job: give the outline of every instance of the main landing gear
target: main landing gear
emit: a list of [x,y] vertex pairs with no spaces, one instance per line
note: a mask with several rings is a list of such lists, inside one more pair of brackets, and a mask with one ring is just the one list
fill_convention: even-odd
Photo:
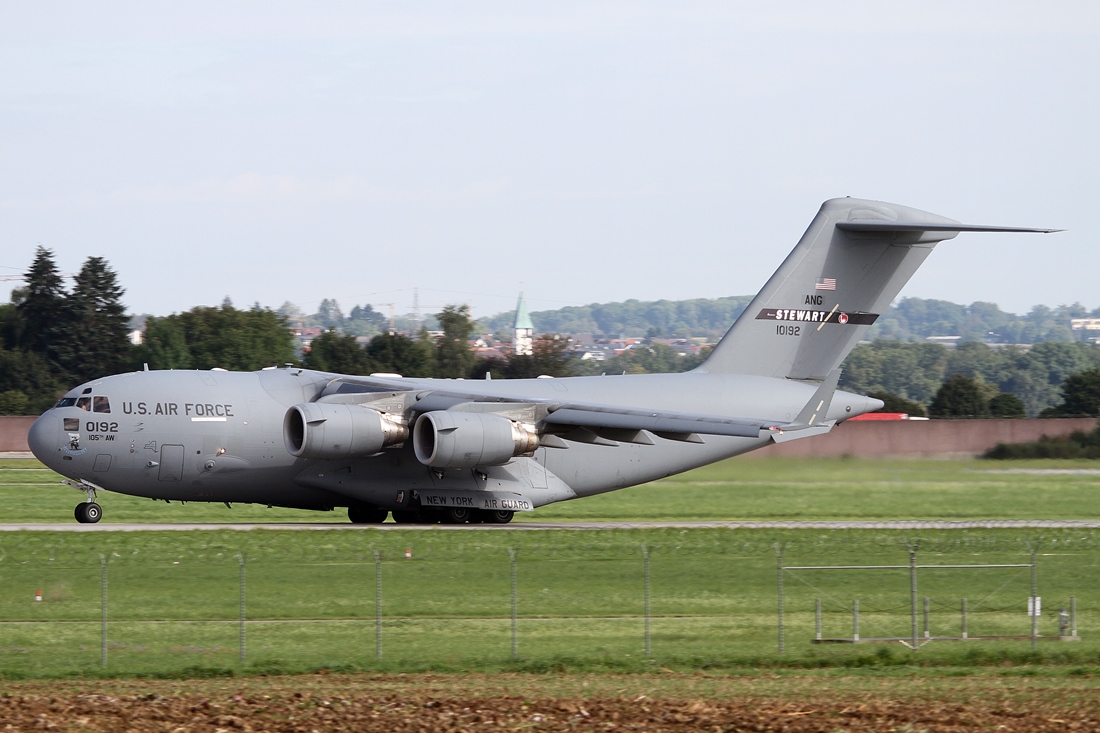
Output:
[[95,523],[99,522],[102,516],[102,509],[98,503],[92,502],[79,503],[75,508],[74,513],[76,520],[80,523]]
[[348,515],[351,522],[355,524],[380,524],[384,522],[389,513],[387,510],[363,504],[353,505],[348,507]]
[[500,510],[476,510],[481,517],[480,521],[489,524],[506,524],[511,522],[514,515],[514,511]]
[[418,510],[399,510],[393,512],[394,521],[399,524],[447,524],[451,525],[484,523],[489,524],[508,524],[513,518],[515,512],[500,510],[495,511],[474,509],[463,507],[451,507],[447,508],[422,508]]

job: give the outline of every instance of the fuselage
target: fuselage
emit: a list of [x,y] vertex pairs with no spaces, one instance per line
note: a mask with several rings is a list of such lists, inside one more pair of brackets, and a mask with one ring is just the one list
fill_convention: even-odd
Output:
[[[523,509],[643,483],[757,448],[770,439],[710,436],[698,442],[654,438],[650,444],[569,442],[565,448],[544,447],[502,465],[468,470],[434,470],[420,463],[407,443],[364,456],[335,461],[293,457],[284,443],[283,420],[290,406],[315,400],[338,375],[299,369],[269,369],[256,372],[200,371],[145,371],[107,377],[77,387],[35,422],[28,438],[34,454],[50,468],[81,485],[138,496],[179,501],[236,502],[317,509],[364,504],[395,510],[408,506],[411,497],[437,493],[461,495],[490,490],[525,498]],[[513,400],[553,400],[724,415],[750,415],[788,423],[812,394],[815,385],[767,377],[689,373],[575,378],[477,381],[395,379],[392,383],[405,390],[461,389],[462,393]],[[837,391],[828,418],[838,420],[875,408],[874,400]]]

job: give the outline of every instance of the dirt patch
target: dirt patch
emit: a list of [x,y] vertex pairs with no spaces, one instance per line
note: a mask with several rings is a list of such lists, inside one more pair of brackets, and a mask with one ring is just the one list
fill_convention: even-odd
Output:
[[0,731],[45,730],[70,731],[198,732],[263,731],[279,732],[382,731],[393,733],[440,731],[501,731],[642,730],[653,733],[703,731],[855,732],[860,731],[1100,731],[1097,695],[1051,695],[1049,701],[1026,694],[1022,697],[995,695],[964,700],[895,699],[867,693],[845,695],[847,700],[819,692],[800,697],[673,698],[642,695],[618,697],[601,692],[595,696],[469,695],[441,690],[443,679],[434,676],[424,692],[416,678],[362,680],[352,677],[324,680],[320,686],[307,676],[298,686],[291,677],[272,685],[227,680],[217,684],[137,681],[107,683],[96,692],[94,682],[6,685],[0,697]]

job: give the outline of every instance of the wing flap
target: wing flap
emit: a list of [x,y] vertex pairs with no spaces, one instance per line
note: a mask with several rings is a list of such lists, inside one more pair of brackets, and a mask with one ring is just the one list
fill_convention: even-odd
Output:
[[646,411],[610,408],[596,408],[563,407],[550,413],[543,421],[547,424],[593,428],[606,428],[635,431],[644,430],[657,433],[684,434],[695,433],[759,438],[760,431],[770,429],[776,423],[758,419],[731,418],[660,411]]

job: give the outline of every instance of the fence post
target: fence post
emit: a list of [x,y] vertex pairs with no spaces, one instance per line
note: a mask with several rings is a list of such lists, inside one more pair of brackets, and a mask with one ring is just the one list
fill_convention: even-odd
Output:
[[237,556],[239,563],[239,662],[243,665],[246,660],[246,578],[245,561],[242,554],[238,552]]
[[822,638],[822,623],[821,598],[815,598],[815,637],[819,642]]
[[381,553],[377,550],[372,549],[375,560],[375,587],[376,585],[375,613],[376,659],[382,659],[382,590]]
[[930,604],[930,598],[926,596],[923,599],[923,636],[926,641],[930,639],[930,628],[929,624]]
[[961,603],[962,627],[962,631],[961,635],[963,639],[968,639],[968,599],[963,596]]
[[101,562],[101,665],[106,669],[108,662],[107,632],[108,614],[108,576],[107,561],[105,555],[100,554]]
[[644,607],[645,623],[644,627],[645,645],[645,654],[647,657],[651,656],[651,637],[650,592],[650,556],[647,548],[643,543],[642,550],[644,561]]
[[906,539],[906,545],[909,551],[910,559],[911,622],[911,650],[915,653],[918,649],[917,594],[917,571],[916,554],[919,547],[919,539],[915,543],[911,543]]
[[510,560],[511,578],[511,655],[514,660],[518,656],[517,635],[517,580],[516,553],[512,548],[508,548]]
[[1031,630],[1031,648],[1033,652],[1037,649],[1038,631],[1038,619],[1040,610],[1037,592],[1036,559],[1036,550],[1030,547],[1031,553],[1031,589],[1032,607]]
[[781,655],[784,651],[784,599],[783,576],[783,550],[781,546],[777,544],[774,547],[776,554],[777,561],[778,617],[778,651]]
[[1071,632],[1071,636],[1075,638],[1077,637],[1076,615],[1076,596],[1070,596],[1070,610]]
[[859,628],[859,600],[855,599],[853,602],[853,641],[857,643],[860,639]]

